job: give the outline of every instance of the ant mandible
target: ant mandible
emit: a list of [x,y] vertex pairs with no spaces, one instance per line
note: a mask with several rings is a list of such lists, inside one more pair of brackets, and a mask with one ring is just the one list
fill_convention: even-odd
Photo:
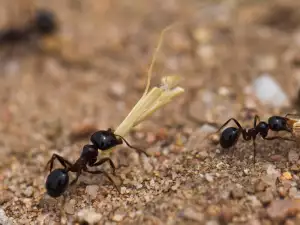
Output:
[[268,119],[268,123],[260,120],[259,116],[255,115],[253,127],[248,129],[243,128],[240,124],[235,118],[231,118],[222,125],[217,132],[217,133],[221,131],[223,127],[225,127],[230,121],[234,121],[238,128],[234,127],[229,127],[224,130],[221,134],[220,139],[220,145],[226,149],[231,147],[235,145],[241,134],[244,140],[248,141],[252,139],[254,148],[253,150],[254,154],[253,158],[254,164],[256,161],[256,145],[255,141],[258,134],[265,140],[275,140],[275,139],[291,141],[295,141],[295,140],[288,138],[277,136],[267,137],[269,130],[276,131],[274,132],[282,131],[286,131],[292,134],[292,130],[289,125],[289,120],[287,116],[292,114],[288,114],[284,117],[278,116],[273,116]]
[[[116,167],[110,158],[106,157],[101,159],[97,162],[98,153],[98,149],[104,151],[121,144],[124,142],[131,148],[135,150],[148,156],[146,152],[140,149],[136,148],[132,146],[122,137],[113,133],[112,129],[107,130],[101,130],[96,132],[92,134],[90,139],[93,145],[85,145],[80,156],[74,164],[73,164],[66,159],[59,155],[53,154],[51,158],[48,162],[46,166],[50,165],[50,173],[47,178],[46,183],[46,189],[48,194],[52,197],[58,197],[62,195],[66,190],[69,184],[69,179],[68,172],[76,172],[76,177],[70,184],[70,186],[74,185],[83,171],[93,174],[103,174],[112,182],[116,189],[120,192],[117,186],[110,176],[106,172],[101,170],[93,171],[88,170],[87,166],[92,167],[98,166],[108,161],[113,170],[114,176]],[[62,164],[63,168],[56,169],[52,171],[54,162],[56,159]]]

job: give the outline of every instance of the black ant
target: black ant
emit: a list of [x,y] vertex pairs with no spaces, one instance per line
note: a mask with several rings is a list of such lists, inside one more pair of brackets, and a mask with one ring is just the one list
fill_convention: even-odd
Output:
[[57,29],[57,23],[55,17],[53,13],[47,10],[42,10],[42,9],[36,11],[34,16],[32,20],[28,24],[23,27],[14,27],[0,31],[0,44],[15,43],[19,43],[21,42],[30,40],[33,36],[41,36],[48,35],[54,33]]
[[[115,175],[115,170],[116,168],[111,159],[107,157],[101,159],[97,162],[98,153],[98,149],[104,151],[121,144],[124,142],[131,148],[135,150],[148,156],[146,152],[140,149],[136,148],[132,146],[122,137],[113,133],[111,129],[106,130],[101,130],[96,132],[92,134],[91,138],[92,145],[85,145],[79,158],[74,164],[73,164],[66,159],[54,153],[51,158],[48,162],[46,168],[50,163],[50,173],[47,178],[46,183],[46,189],[48,194],[52,197],[58,197],[63,194],[66,190],[69,184],[69,179],[68,172],[76,172],[76,178],[69,185],[74,185],[83,171],[93,174],[104,174],[113,184],[118,191],[119,191],[117,186],[112,179],[106,172],[101,170],[93,171],[88,170],[87,166],[92,167],[98,166],[108,161],[113,170],[113,174]],[[52,171],[53,166],[55,158],[61,163],[64,168],[56,169]]]
[[254,148],[254,155],[253,159],[255,164],[256,158],[256,145],[255,141],[258,134],[265,140],[273,140],[277,139],[282,140],[295,141],[295,140],[283,137],[277,136],[271,137],[267,137],[269,130],[276,131],[274,132],[282,131],[286,131],[292,134],[292,129],[290,128],[288,114],[288,113],[285,117],[277,116],[273,116],[268,119],[268,123],[260,120],[259,116],[255,115],[253,128],[246,129],[242,127],[238,121],[234,118],[232,118],[227,121],[221,126],[217,132],[221,131],[223,127],[225,127],[230,121],[234,121],[238,128],[234,127],[229,127],[224,130],[221,134],[220,140],[220,144],[224,149],[229,148],[235,145],[237,141],[241,134],[244,140],[248,141],[252,139]]

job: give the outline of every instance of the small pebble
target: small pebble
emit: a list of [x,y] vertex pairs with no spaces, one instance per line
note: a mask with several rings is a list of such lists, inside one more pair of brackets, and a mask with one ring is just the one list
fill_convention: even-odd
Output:
[[215,205],[209,205],[207,209],[207,214],[212,217],[214,217],[218,216],[221,210],[219,206]]
[[197,158],[198,158],[202,160],[206,159],[209,155],[207,151],[200,151],[199,153],[198,151]]
[[217,131],[217,128],[208,124],[203,124],[205,125],[202,125],[199,129],[200,132],[209,133],[213,133]]
[[85,192],[89,195],[91,199],[95,199],[97,196],[97,194],[99,187],[98,185],[88,185],[87,187],[86,185],[86,189]]
[[261,207],[262,204],[261,203],[255,195],[249,195],[248,194],[247,199],[251,202],[252,206],[256,208],[257,207]]
[[205,178],[209,183],[210,181],[210,183],[214,181],[213,176],[209,174],[205,174]]
[[276,107],[280,107],[287,106],[288,104],[288,97],[279,85],[277,81],[275,81],[273,77],[266,73],[264,74],[263,74],[259,77],[255,79],[252,85],[252,87],[256,96],[262,103],[272,105],[270,106]]
[[231,194],[232,198],[237,199],[239,199],[243,197],[244,196],[244,192],[242,188],[237,187],[231,190]]
[[27,187],[23,193],[26,197],[32,197],[33,193],[33,191],[34,191],[32,186],[28,186],[30,187]]
[[290,150],[288,154],[288,160],[291,162],[297,162],[299,158],[299,156],[298,152],[294,150]]
[[0,224],[6,225],[10,225],[13,224],[10,220],[6,215],[4,210],[1,208],[0,209]]
[[98,213],[95,212],[94,209],[84,209],[80,211],[79,211],[77,215],[81,223],[82,222],[87,222],[89,224],[95,224],[99,223],[102,217],[102,214]]
[[198,212],[191,208],[187,208],[182,212],[182,216],[187,219],[193,220],[199,222],[203,222],[204,220],[204,216],[203,214]]
[[300,169],[298,165],[295,164],[291,166],[290,169],[291,171],[296,172],[300,171]]
[[125,194],[126,192],[126,187],[123,187],[123,185],[120,189],[121,194]]
[[124,84],[120,82],[115,82],[110,85],[111,90],[110,88],[110,93],[114,96],[119,98],[123,96],[125,94],[126,90],[126,88]]
[[265,205],[269,204],[273,199],[273,195],[271,191],[264,191],[266,192],[262,192],[257,195],[262,204]]
[[249,175],[250,170],[248,169],[244,169],[243,171],[244,175]]
[[291,180],[293,178],[291,173],[287,171],[287,172],[282,173],[281,177],[280,175],[280,180],[282,181],[287,180]]
[[125,213],[115,213],[112,218],[112,220],[116,222],[120,222],[124,219],[125,215]]
[[232,209],[230,208],[223,208],[220,213],[219,216],[219,221],[223,224],[227,224],[231,222],[234,216],[234,213]]
[[65,204],[64,209],[67,214],[74,214],[75,210],[76,199],[75,201],[75,199],[71,199],[70,201]]
[[264,182],[261,180],[257,182],[255,186],[255,191],[258,192],[265,191],[265,189],[266,189],[268,185]]
[[279,187],[277,190],[281,198],[282,197],[286,197],[288,192],[287,188],[283,187]]

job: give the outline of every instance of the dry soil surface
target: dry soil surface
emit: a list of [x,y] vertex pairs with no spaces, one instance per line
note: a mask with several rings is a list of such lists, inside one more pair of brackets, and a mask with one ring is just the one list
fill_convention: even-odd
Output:
[[[56,13],[60,28],[56,35],[13,46],[1,46],[0,57],[0,191],[1,222],[6,218],[17,224],[103,224],[205,224],[209,225],[228,224],[300,224],[299,182],[300,164],[298,147],[295,143],[277,140],[267,141],[257,138],[257,162],[253,165],[253,144],[240,139],[234,149],[223,151],[215,138],[207,138],[208,128],[204,122],[221,124],[231,117],[236,117],[245,127],[253,124],[254,112],[243,108],[255,109],[263,120],[274,114],[283,115],[297,110],[297,98],[300,79],[300,1],[241,1],[151,0],[128,1],[112,0],[84,1],[73,0],[31,1],[19,1],[23,5],[18,8],[14,1],[1,1],[1,28],[24,23],[28,9],[47,6]],[[64,197],[53,199],[46,195],[44,185],[48,173],[44,167],[54,151],[74,162],[79,156],[83,145],[89,143],[89,134],[98,129],[116,128],[124,118],[142,94],[147,70],[161,30],[174,22],[179,23],[167,33],[154,70],[153,84],[158,84],[162,75],[178,74],[185,78],[182,84],[186,91],[184,95],[180,97],[139,126],[126,137],[132,144],[144,147],[151,157],[140,156],[124,145],[114,150],[112,158],[116,165],[128,165],[118,169],[115,180],[120,186],[121,194],[101,175],[82,175],[76,186],[70,188]],[[269,73],[281,86],[290,101],[285,107],[271,107],[261,103],[251,88],[251,83],[263,73]],[[104,170],[110,171],[105,165]]]

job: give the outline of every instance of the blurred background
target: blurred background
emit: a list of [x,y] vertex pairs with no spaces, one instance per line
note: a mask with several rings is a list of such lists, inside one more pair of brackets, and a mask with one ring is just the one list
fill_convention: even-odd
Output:
[[[14,29],[20,33],[3,36],[0,52],[1,105],[2,127],[9,123],[9,127],[2,128],[4,135],[8,134],[17,137],[19,132],[25,132],[14,143],[40,132],[41,124],[58,119],[65,130],[86,120],[101,127],[116,127],[126,115],[141,95],[145,84],[145,76],[160,34],[163,28],[173,23],[179,23],[164,37],[165,41],[154,70],[153,84],[157,84],[162,75],[173,73],[181,75],[185,80],[183,85],[186,89],[185,97],[156,114],[153,119],[160,118],[159,123],[169,124],[176,123],[185,123],[184,115],[196,120],[220,123],[239,112],[240,107],[254,108],[264,114],[267,102],[271,109],[292,106],[292,102],[296,99],[300,80],[299,65],[299,49],[300,41],[298,3],[294,1],[182,1],[171,0],[165,1],[116,1],[112,0],[90,1],[71,0],[67,1],[44,1],[22,0],[15,2],[1,1],[0,31],[4,34]],[[36,25],[40,21],[50,27],[48,32],[36,31],[40,28],[25,29]],[[168,110],[181,112],[163,118]]]
[[[97,129],[116,128],[125,117],[143,93],[146,74],[161,31],[167,26],[173,23],[178,23],[173,29],[167,32],[154,69],[152,84],[159,84],[161,76],[169,74],[178,74],[184,78],[182,85],[186,90],[185,94],[157,113],[137,129],[155,132],[162,128],[171,126],[198,127],[206,122],[221,124],[231,117],[240,118],[252,125],[253,111],[264,119],[273,114],[283,114],[297,111],[299,106],[298,93],[300,85],[300,2],[291,0],[226,0],[222,1],[176,0],[137,0],[50,0],[16,0],[12,1],[0,0],[0,157],[5,160],[0,162],[0,171],[10,171],[13,177],[15,172],[9,170],[12,161],[17,165],[22,164],[30,168],[28,173],[43,179],[39,166],[43,165],[52,150],[57,150],[81,138],[86,142],[89,133]],[[80,149],[68,150],[75,160]]]

